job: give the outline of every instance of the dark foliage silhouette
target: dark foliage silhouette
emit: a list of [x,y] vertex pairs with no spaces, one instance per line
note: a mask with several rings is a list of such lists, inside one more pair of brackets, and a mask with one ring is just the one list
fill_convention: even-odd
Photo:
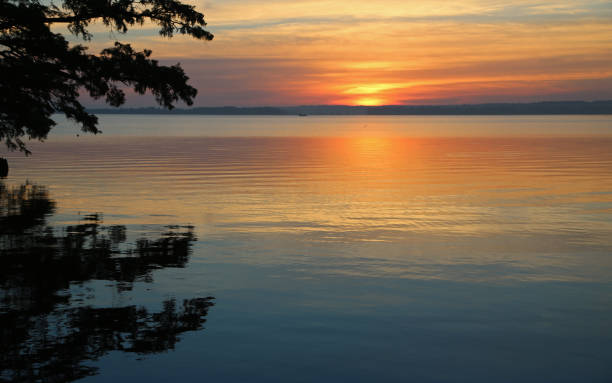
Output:
[[10,189],[0,182],[0,381],[21,382],[67,382],[96,373],[96,369],[83,363],[98,358],[111,351],[119,351],[146,354],[163,352],[174,348],[183,332],[202,329],[209,308],[213,305],[212,297],[188,299],[181,302],[171,299],[162,302],[162,311],[154,312],[134,305],[121,307],[104,307],[74,306],[80,300],[70,295],[71,287],[90,280],[113,281],[117,291],[131,290],[134,281],[152,282],[154,270],[169,267],[185,267],[189,259],[191,244],[195,239],[192,226],[170,226],[156,239],[137,239],[133,245],[128,243],[126,226],[103,226],[100,213],[85,216],[82,222],[59,231],[46,225],[46,218],[54,212],[54,204],[44,187],[29,184]]
[[161,36],[172,37],[175,33],[189,35],[197,39],[211,40],[214,36],[205,29],[206,23],[203,15],[192,6],[173,0],[70,0],[41,2],[37,0],[0,0],[0,139],[12,150],[18,149],[29,154],[22,136],[43,140],[55,124],[50,115],[59,111],[78,123],[84,132],[98,133],[97,118],[87,112],[78,99],[80,92],[85,92],[95,99],[104,98],[112,107],[125,103],[125,95],[120,86],[132,87],[136,93],[152,92],[161,106],[172,108],[175,102],[181,100],[191,106],[197,93],[196,89],[187,84],[188,79],[180,65],[162,66],[152,59],[150,50],[136,51],[129,45],[117,42],[97,55],[88,53],[87,48],[81,45],[71,46],[63,36],[51,30],[51,24],[64,24],[72,34],[89,41],[92,36],[87,28],[93,21],[100,21],[111,30],[124,33],[133,26],[151,22],[158,25]]
[[0,157],[0,178],[5,178],[8,174],[9,167],[6,159]]

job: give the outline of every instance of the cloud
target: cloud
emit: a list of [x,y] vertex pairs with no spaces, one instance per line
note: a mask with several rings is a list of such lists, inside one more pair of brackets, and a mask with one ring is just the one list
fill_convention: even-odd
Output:
[[[198,105],[245,105],[351,103],[366,99],[389,103],[413,103],[419,100],[470,100],[476,102],[529,100],[545,96],[574,98],[587,97],[612,98],[612,92],[597,85],[609,81],[612,58],[612,32],[609,21],[612,17],[612,2],[600,0],[580,0],[500,1],[468,0],[460,2],[441,0],[417,1],[393,0],[370,1],[276,0],[191,1],[203,9],[216,40],[203,42],[180,36],[170,39],[160,38],[151,24],[134,33],[112,36],[142,49],[152,48],[156,57],[168,63],[181,62],[199,90]],[[109,35],[101,29],[92,43],[94,52],[109,44]]]

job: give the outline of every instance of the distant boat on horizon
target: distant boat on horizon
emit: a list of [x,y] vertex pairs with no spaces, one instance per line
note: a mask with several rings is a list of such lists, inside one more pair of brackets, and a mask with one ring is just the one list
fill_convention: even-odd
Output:
[[299,113],[298,116],[302,117],[306,117],[308,115],[305,113]]

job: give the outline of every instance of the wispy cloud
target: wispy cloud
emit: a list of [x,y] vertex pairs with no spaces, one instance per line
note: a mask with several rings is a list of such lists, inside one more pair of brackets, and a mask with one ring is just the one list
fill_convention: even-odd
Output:
[[[181,60],[194,82],[201,90],[198,103],[202,105],[228,105],[355,103],[368,97],[384,103],[411,103],[421,100],[517,101],[544,98],[612,98],[612,90],[598,85],[610,83],[612,55],[612,2],[605,0],[555,0],[523,1],[468,0],[460,2],[442,0],[415,1],[397,0],[363,1],[359,0],[297,0],[213,0],[192,2],[205,13],[216,40],[205,43],[182,37],[170,40],[159,37],[150,25],[133,34],[110,36],[128,41],[141,48],[153,48],[155,56],[174,63]],[[108,34],[102,31],[93,42],[94,51],[108,43]]]

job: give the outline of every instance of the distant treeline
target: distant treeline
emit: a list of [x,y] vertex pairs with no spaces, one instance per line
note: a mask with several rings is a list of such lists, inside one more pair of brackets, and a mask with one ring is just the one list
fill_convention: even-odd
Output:
[[550,115],[573,114],[612,114],[612,100],[606,101],[574,101],[552,102],[522,103],[499,103],[455,105],[404,105],[370,106],[320,105],[308,106],[276,107],[236,107],[232,106],[216,107],[208,107],[180,108],[169,110],[151,107],[143,108],[92,109],[88,111],[95,114],[182,114],[205,115],[340,115]]

